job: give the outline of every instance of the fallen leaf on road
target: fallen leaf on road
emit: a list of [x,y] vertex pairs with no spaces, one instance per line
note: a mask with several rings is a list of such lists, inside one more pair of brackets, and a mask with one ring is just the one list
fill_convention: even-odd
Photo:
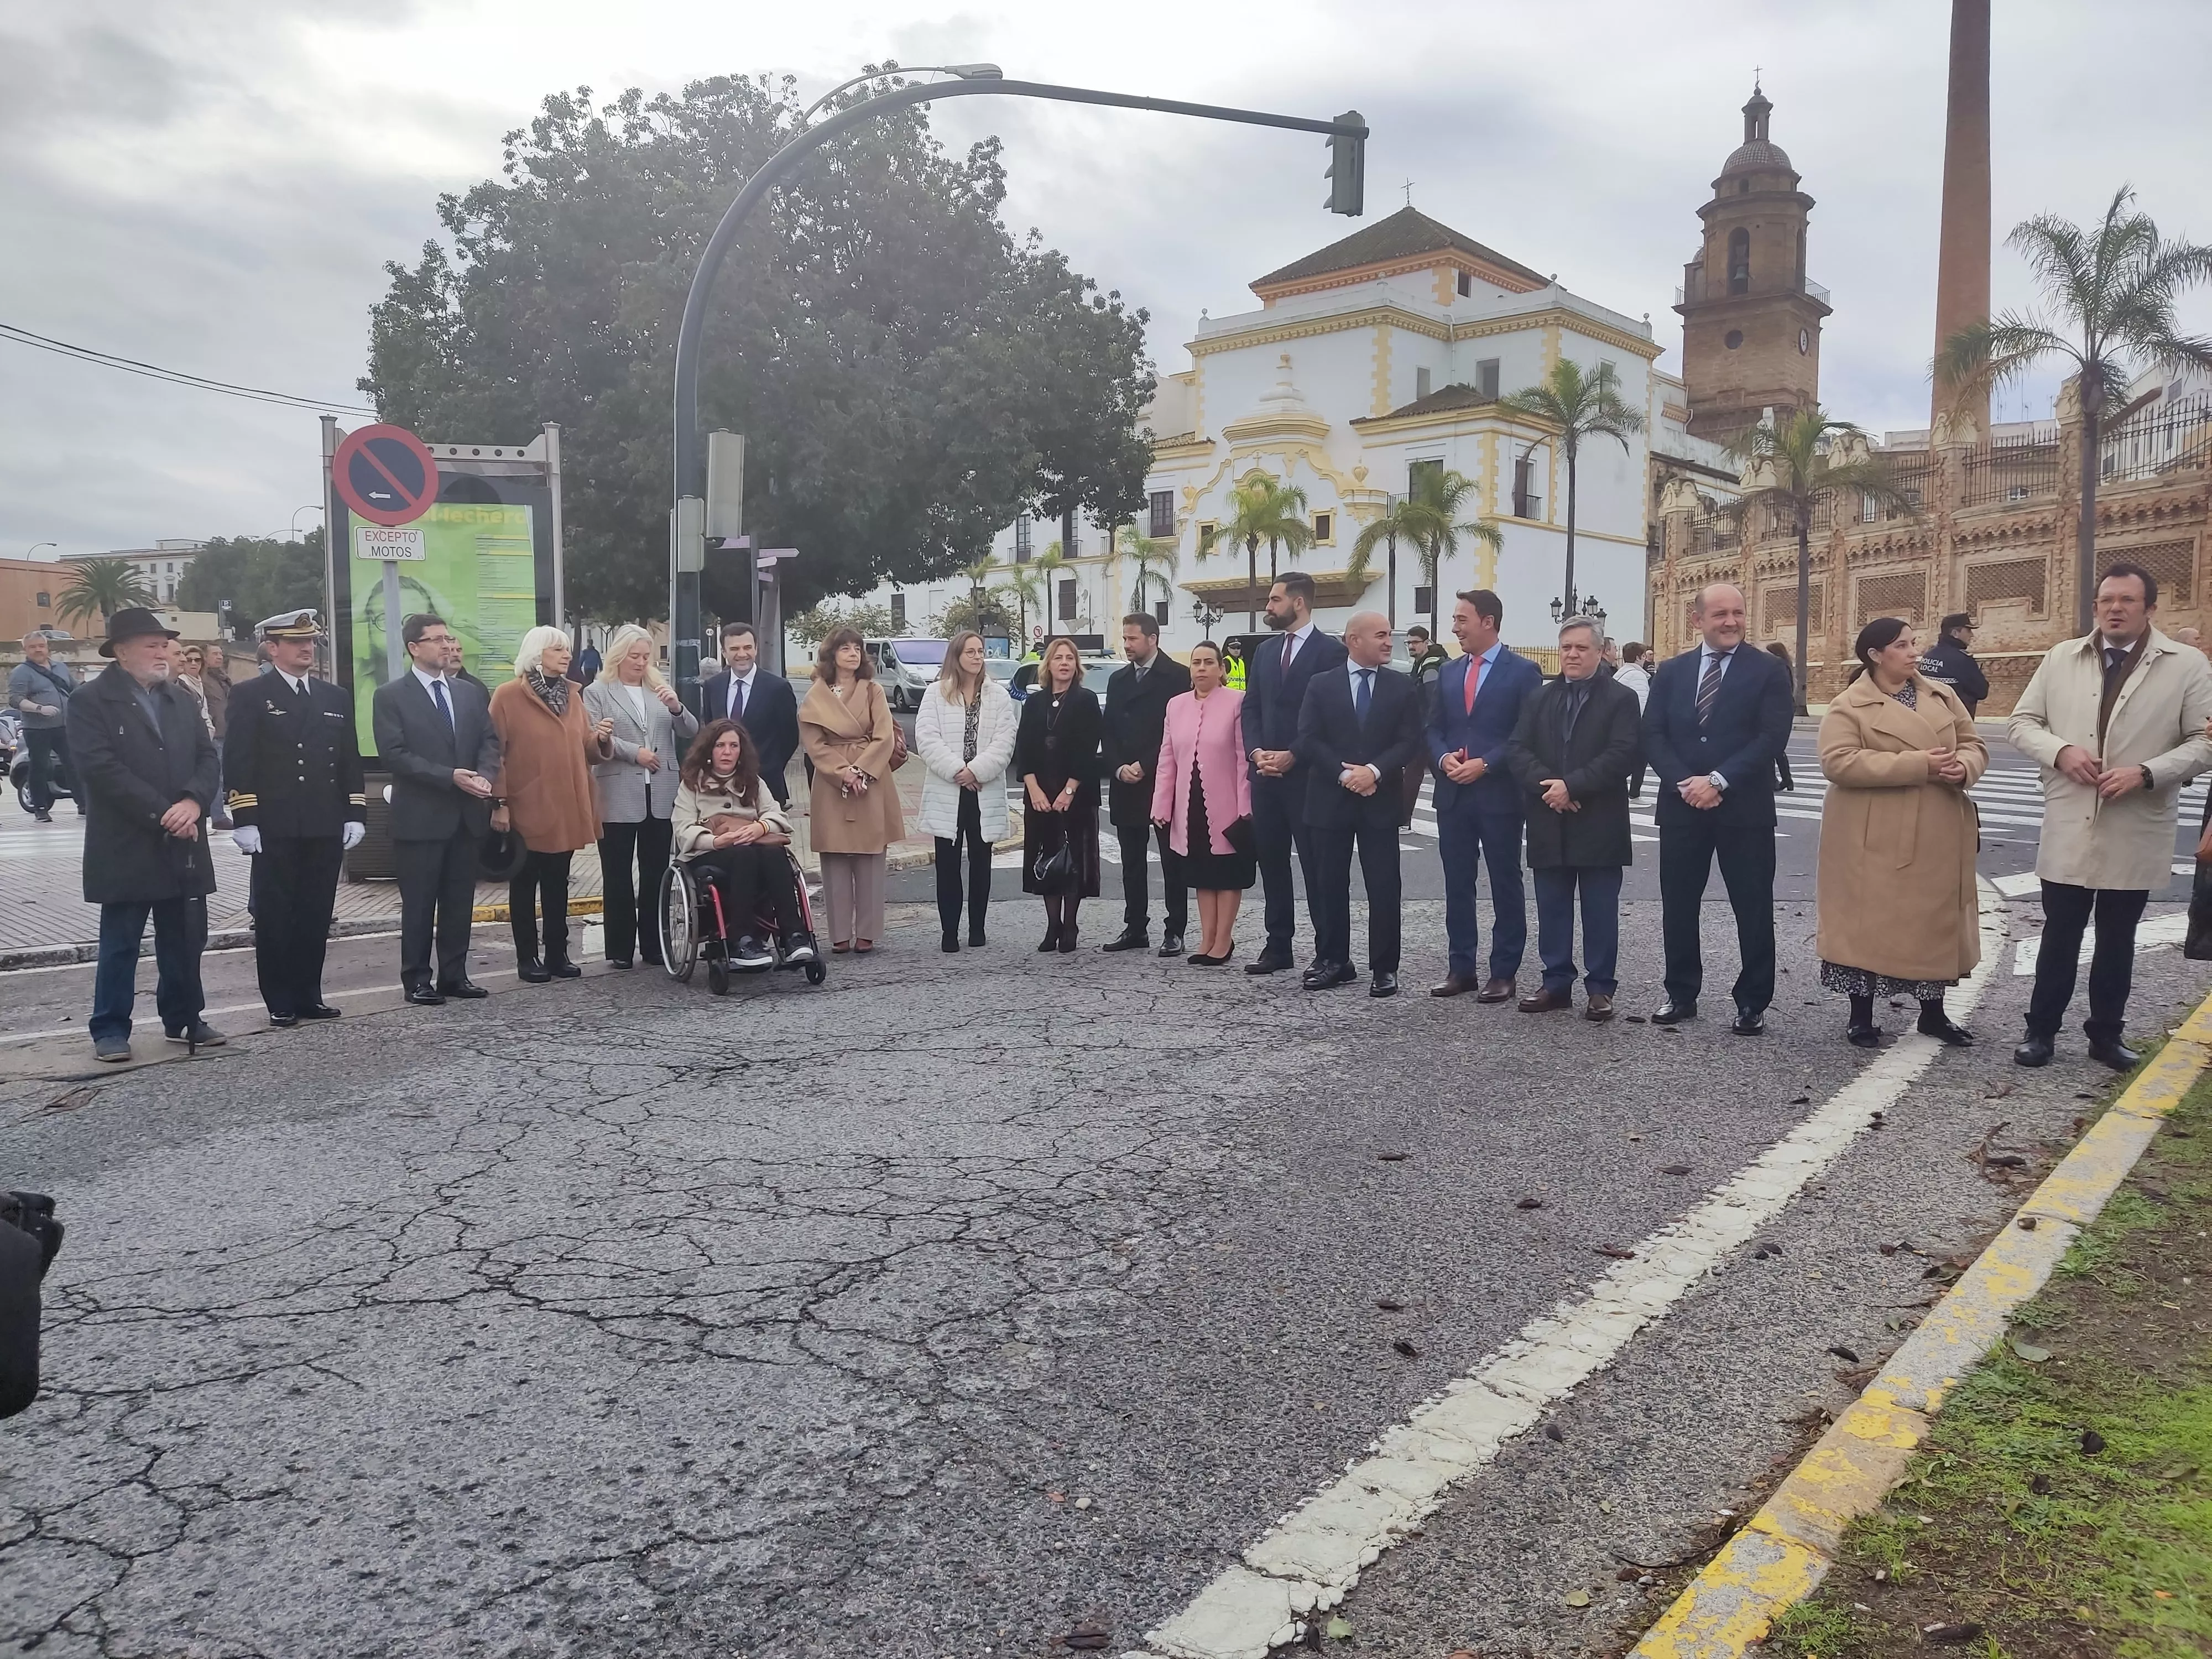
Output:
[[1588,1607],[1592,1601],[1588,1590],[1577,1589],[1566,1594],[1563,1599],[1565,1606],[1579,1609]]
[[1566,1437],[1561,1429],[1555,1424],[1547,1424],[1542,1431],[1546,1438],[1556,1443],[1564,1443]]
[[1064,1493],[1059,1491],[1047,1491],[1044,1495],[1048,1501],[1057,1504],[1064,1501]]
[[1860,1359],[1859,1354],[1850,1347],[1840,1344],[1829,1346],[1826,1352],[1830,1354],[1856,1364]]
[[2010,1345],[2014,1354],[2022,1361],[2031,1364],[2039,1364],[2051,1358],[2051,1351],[2020,1338],[2013,1338]]
[[46,1102],[46,1109],[66,1111],[77,1109],[90,1103],[99,1091],[95,1087],[78,1086],[64,1091]]
[[1924,1641],[1934,1645],[1960,1645],[1975,1640],[1983,1634],[1984,1626],[1975,1623],[1939,1623],[1922,1626],[1922,1634]]
[[1637,1580],[1640,1575],[1638,1570],[1632,1566],[1624,1566],[1616,1570],[1615,1578],[1617,1582],[1632,1583]]
[[1692,1166],[1681,1164],[1674,1164],[1662,1166],[1661,1172],[1670,1176],[1684,1176],[1692,1173]]
[[1532,1197],[1525,1197],[1516,1201],[1516,1208],[1525,1211],[1540,1210],[1546,1207],[1544,1200]]
[[1811,1099],[1810,1094],[1799,1094],[1792,1098],[1790,1103],[1796,1105],[1810,1104]]
[[1607,1243],[1594,1247],[1597,1254],[1613,1259],[1625,1261],[1636,1259],[1634,1251],[1619,1246]]
[[1387,1152],[1377,1154],[1380,1161],[1389,1162],[1407,1161],[1409,1155],[1403,1152]]
[[2008,1096],[2014,1086],[2010,1081],[2003,1081],[1985,1085],[1984,1094],[1987,1098],[2001,1098]]
[[1353,1627],[1348,1620],[1340,1614],[1331,1618],[1325,1629],[1325,1634],[1329,1639],[1349,1640],[1353,1633]]
[[1377,1300],[1376,1304],[1378,1310],[1389,1312],[1402,1311],[1405,1304],[1396,1300],[1385,1298]]
[[1647,1024],[1646,1017],[1635,1015],[1625,1016],[1626,1023],[1638,1024]]
[[1417,1358],[1420,1357],[1419,1349],[1410,1341],[1403,1338],[1395,1339],[1392,1344],[1393,1350],[1403,1357],[1410,1358]]
[[1064,1639],[1066,1646],[1071,1650],[1103,1650],[1110,1644],[1111,1626],[1099,1620],[1085,1620],[1074,1626]]

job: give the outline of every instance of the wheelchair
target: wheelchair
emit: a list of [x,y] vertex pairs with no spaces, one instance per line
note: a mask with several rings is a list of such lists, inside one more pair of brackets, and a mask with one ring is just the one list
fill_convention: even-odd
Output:
[[[663,879],[658,910],[663,964],[671,979],[688,983],[703,957],[710,991],[715,996],[727,995],[733,973],[764,973],[788,966],[773,915],[751,917],[750,925],[732,928],[723,913],[720,890],[696,874],[689,864],[672,862]],[[769,943],[776,957],[774,963],[753,968],[736,968],[731,961],[731,939],[748,933]],[[811,935],[815,931],[811,896],[798,858],[786,847],[785,854],[798,896],[802,928]],[[809,985],[818,986],[826,981],[826,964],[818,959],[800,964]]]

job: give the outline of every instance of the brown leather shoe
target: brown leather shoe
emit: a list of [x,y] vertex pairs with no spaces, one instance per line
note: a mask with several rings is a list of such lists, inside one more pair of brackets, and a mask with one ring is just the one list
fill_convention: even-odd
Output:
[[1486,1004],[1494,1004],[1512,1000],[1516,995],[1516,985],[1514,978],[1493,976],[1486,981],[1477,996],[1477,1002]]
[[1517,1006],[1520,1012],[1534,1013],[1572,1009],[1573,1004],[1571,992],[1540,990],[1519,1000]]
[[1584,1019],[1595,1023],[1608,1022],[1613,1018],[1614,1011],[1613,1000],[1610,996],[1592,994],[1587,996],[1584,1012]]
[[1432,987],[1429,994],[1435,998],[1453,998],[1476,989],[1474,981],[1451,972],[1443,981]]

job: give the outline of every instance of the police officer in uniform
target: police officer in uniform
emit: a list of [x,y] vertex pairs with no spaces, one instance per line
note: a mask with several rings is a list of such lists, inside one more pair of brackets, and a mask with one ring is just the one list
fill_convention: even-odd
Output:
[[308,676],[322,631],[316,611],[304,609],[268,618],[255,631],[266,646],[272,670],[240,683],[230,697],[225,757],[234,841],[256,860],[256,953],[259,987],[272,1025],[285,1028],[340,1013],[323,1001],[321,984],[326,945],[343,854],[365,835],[364,780],[353,710],[343,690]]

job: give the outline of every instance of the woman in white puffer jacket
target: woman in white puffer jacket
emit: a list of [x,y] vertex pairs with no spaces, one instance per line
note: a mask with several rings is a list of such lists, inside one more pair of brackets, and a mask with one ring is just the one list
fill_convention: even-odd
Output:
[[994,843],[1006,836],[1009,817],[1003,778],[1013,750],[1018,722],[1016,708],[1006,690],[986,672],[983,641],[978,632],[962,629],[950,640],[939,679],[924,694],[915,718],[915,750],[927,768],[919,818],[923,830],[936,838],[937,887],[944,952],[957,952],[963,896],[960,865],[961,842],[967,842],[969,945],[983,945]]

